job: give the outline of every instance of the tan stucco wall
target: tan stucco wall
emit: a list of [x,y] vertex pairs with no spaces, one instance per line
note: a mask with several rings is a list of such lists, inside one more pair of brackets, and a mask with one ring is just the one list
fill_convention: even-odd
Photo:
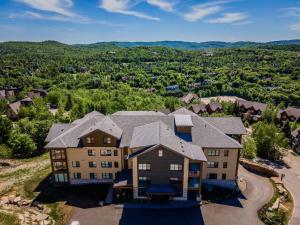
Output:
[[[90,173],[96,173],[97,175],[97,179],[102,179],[102,173],[113,173],[113,178],[115,178],[115,173],[122,170],[121,155],[121,150],[115,147],[86,147],[82,148],[68,148],[67,151],[68,165],[70,178],[72,181],[73,177],[73,173],[77,173],[75,172],[81,173],[81,179],[90,179],[89,174]],[[101,161],[107,161],[112,162],[112,168],[102,168],[101,165]],[[112,152],[112,156],[100,156],[100,150],[111,150]],[[81,166],[77,168],[72,166],[72,161],[79,161]],[[95,161],[97,165],[96,168],[90,168],[89,165],[89,161]],[[95,156],[88,156],[88,150],[95,150],[96,154]],[[118,156],[114,156],[114,150],[118,150]],[[118,162],[118,168],[114,168],[114,162]]]
[[[226,149],[229,150],[229,156],[225,158],[224,153],[225,149],[219,149],[220,151],[220,155],[218,156],[208,156],[208,153],[209,149],[203,149],[206,157],[207,157],[207,162],[217,162],[219,163],[218,168],[207,168],[207,163],[204,163],[203,167],[203,171],[202,176],[203,174],[203,179],[206,179],[207,174],[210,173],[217,173],[218,175],[218,179],[222,179],[222,174],[226,172],[226,180],[235,180],[236,178],[236,172],[239,149]],[[223,168],[223,162],[227,162],[227,168]]]

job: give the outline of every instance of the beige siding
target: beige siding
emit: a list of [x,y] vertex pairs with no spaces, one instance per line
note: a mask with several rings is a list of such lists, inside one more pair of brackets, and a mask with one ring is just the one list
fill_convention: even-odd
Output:
[[[73,177],[73,173],[81,173],[81,179],[90,179],[89,174],[90,173],[96,173],[97,175],[97,179],[101,179],[102,177],[102,173],[111,173],[113,174],[113,178],[115,178],[115,173],[122,170],[121,154],[121,150],[115,147],[86,147],[82,148],[68,148],[67,151],[68,165],[70,178],[72,181]],[[112,162],[112,168],[102,168],[101,165],[101,161],[107,161]],[[100,154],[100,150],[111,150],[112,152],[112,156],[101,156]],[[97,168],[90,168],[89,165],[89,161],[95,161],[97,166],[95,167]],[[79,161],[80,163],[80,167],[73,167],[72,165],[72,161]],[[94,156],[88,156],[88,150],[95,150],[96,155]],[[118,150],[118,156],[114,156],[114,150]],[[118,168],[114,168],[114,162],[118,162]]]
[[[230,151],[228,157],[224,156],[225,149],[217,149],[221,151],[219,156],[208,156],[208,151],[211,149],[204,149],[204,152],[207,158],[207,162],[218,162],[218,168],[207,168],[207,163],[204,163],[203,168],[203,179],[206,179],[208,173],[217,173],[217,177],[218,179],[222,179],[222,174],[226,173],[226,180],[235,180],[236,178],[236,171],[239,154],[239,149],[226,149]],[[223,168],[223,162],[227,162],[227,168]]]

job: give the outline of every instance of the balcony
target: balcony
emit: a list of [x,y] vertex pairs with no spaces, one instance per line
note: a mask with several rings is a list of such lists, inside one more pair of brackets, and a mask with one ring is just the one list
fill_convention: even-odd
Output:
[[195,170],[190,170],[189,173],[189,177],[200,177],[200,171],[198,170],[199,171]]
[[199,179],[195,178],[190,178],[188,184],[188,188],[192,188],[191,189],[195,188],[199,188]]

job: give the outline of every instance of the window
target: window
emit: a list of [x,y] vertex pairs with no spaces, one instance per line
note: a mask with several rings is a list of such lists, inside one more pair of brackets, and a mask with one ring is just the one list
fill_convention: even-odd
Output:
[[67,173],[55,173],[54,176],[55,182],[62,182],[63,183],[68,182],[68,178]]
[[112,162],[106,161],[101,161],[101,167],[104,168],[112,168]]
[[52,159],[65,159],[66,158],[65,155],[65,151],[63,150],[52,150],[51,153]]
[[227,157],[229,156],[229,150],[224,150],[224,156]]
[[163,150],[159,150],[158,153],[158,157],[163,157]]
[[207,168],[218,168],[218,162],[207,162]]
[[95,156],[96,155],[94,150],[88,150],[88,156]]
[[111,137],[104,137],[103,139],[103,143],[106,144],[111,144]]
[[207,175],[207,179],[217,179],[217,174],[215,173],[208,173]]
[[89,167],[94,168],[96,167],[96,162],[94,161],[90,161],[89,163]]
[[101,150],[100,153],[101,156],[111,156],[112,155],[112,151],[110,150]]
[[176,177],[171,177],[170,180],[170,184],[182,184],[182,180],[180,178]]
[[228,167],[228,163],[227,162],[223,162],[223,168],[227,168]]
[[114,150],[114,156],[118,156],[118,150]]
[[86,140],[87,143],[90,144],[94,144],[95,142],[94,137],[87,137]]
[[53,167],[54,171],[66,170],[67,169],[67,165],[66,162],[53,162]]
[[213,149],[208,151],[208,156],[219,156],[220,154],[220,150]]
[[72,167],[80,167],[80,162],[78,161],[72,161]]
[[114,167],[117,168],[119,167],[118,162],[114,162]]
[[151,169],[151,165],[149,164],[138,164],[138,169],[141,170],[150,170]]
[[95,173],[90,173],[89,176],[90,174],[90,179],[96,179],[97,177]]
[[225,180],[226,180],[226,174],[224,172],[222,175],[222,179]]
[[151,183],[151,179],[148,177],[140,177],[138,178],[139,180],[139,185],[146,185]]
[[113,178],[113,174],[111,173],[102,173],[102,178],[105,179],[112,179]]
[[73,173],[73,178],[76,179],[81,179],[81,173]]
[[180,164],[170,164],[170,170],[177,171],[181,171],[182,169],[182,165]]

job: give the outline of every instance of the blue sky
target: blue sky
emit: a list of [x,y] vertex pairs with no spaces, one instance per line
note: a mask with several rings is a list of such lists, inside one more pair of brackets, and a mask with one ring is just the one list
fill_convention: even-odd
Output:
[[200,42],[207,41],[266,41],[288,39],[300,39],[300,0],[0,0],[0,41],[10,41],[14,40],[31,41],[55,40],[67,43],[92,43],[100,41],[144,41],[179,40]]

